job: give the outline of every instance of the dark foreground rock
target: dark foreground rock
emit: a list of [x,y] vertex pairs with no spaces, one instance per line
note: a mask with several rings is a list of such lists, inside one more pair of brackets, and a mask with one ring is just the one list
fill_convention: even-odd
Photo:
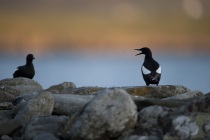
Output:
[[197,90],[193,91],[183,86],[172,85],[150,86],[108,88],[100,87],[76,87],[74,83],[70,82],[66,82],[56,85],[44,90],[39,83],[33,80],[25,78],[16,78],[14,79],[5,79],[0,81],[0,139],[5,140],[70,140],[150,140],[193,139],[193,140],[202,139],[210,139],[210,94],[204,94]]
[[51,115],[54,107],[54,100],[52,95],[50,94],[52,93],[44,92],[39,94],[36,97],[30,100],[20,108],[20,109],[13,119],[0,121],[0,135],[10,134],[16,129],[22,126],[27,123],[34,117],[40,116],[44,116]]

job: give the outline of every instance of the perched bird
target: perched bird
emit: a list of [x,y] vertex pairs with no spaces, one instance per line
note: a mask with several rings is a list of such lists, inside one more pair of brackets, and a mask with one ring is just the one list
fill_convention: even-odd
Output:
[[153,59],[151,50],[149,48],[145,47],[140,49],[136,49],[134,50],[141,51],[141,53],[137,54],[136,55],[136,56],[141,54],[145,54],[145,57],[144,62],[141,68],[142,73],[144,81],[145,81],[147,86],[151,85],[149,84],[154,84],[158,85],[161,77],[161,67],[158,62]]
[[34,67],[32,62],[34,58],[33,54],[28,54],[26,58],[26,64],[22,66],[17,67],[17,69],[13,74],[13,78],[19,77],[23,77],[33,79],[33,78],[35,74],[35,72]]

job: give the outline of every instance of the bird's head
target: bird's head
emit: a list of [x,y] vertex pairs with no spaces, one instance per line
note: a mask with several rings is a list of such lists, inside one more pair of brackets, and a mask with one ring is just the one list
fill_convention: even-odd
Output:
[[35,59],[33,55],[34,54],[28,54],[26,58],[28,61],[33,61],[31,60]]
[[145,47],[144,47],[140,49],[136,49],[134,50],[141,51],[140,53],[136,54],[136,56],[139,55],[143,54],[148,55],[146,54],[151,54],[151,50],[149,48]]

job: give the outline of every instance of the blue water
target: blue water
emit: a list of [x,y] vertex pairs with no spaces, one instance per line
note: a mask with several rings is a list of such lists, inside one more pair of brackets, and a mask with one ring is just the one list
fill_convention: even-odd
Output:
[[[70,81],[75,83],[77,87],[86,86],[100,86],[104,87],[123,86],[141,86],[146,84],[143,80],[140,69],[143,62],[144,56],[140,56],[136,57],[132,55],[117,56],[113,55],[95,56],[97,55],[91,56],[74,55],[66,53],[59,53],[52,55],[48,55],[44,57],[35,55],[36,58],[34,62],[36,73],[34,80],[38,81],[44,88],[61,83],[65,81]],[[210,56],[206,55],[190,55],[186,56],[180,55],[174,55],[158,54],[153,57],[162,65],[162,77],[159,85],[183,85],[193,90],[199,90],[205,93],[210,92]],[[0,55],[0,79],[8,78],[12,78],[12,75],[17,66],[25,64],[25,58],[18,56]]]

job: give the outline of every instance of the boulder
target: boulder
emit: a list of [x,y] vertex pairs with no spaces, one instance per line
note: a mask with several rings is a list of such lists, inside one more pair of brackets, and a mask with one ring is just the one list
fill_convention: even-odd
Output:
[[139,111],[144,108],[150,106],[156,105],[164,107],[173,108],[175,108],[185,105],[193,100],[193,99],[190,98],[190,99],[181,100],[177,99],[162,100],[162,99],[146,98],[142,98],[134,97],[133,99],[136,105],[137,105],[138,111]]
[[79,95],[63,94],[53,94],[55,102],[55,104],[54,108],[53,113],[59,115],[65,115],[70,116],[77,112],[81,110],[85,104],[89,102],[94,96],[92,95]]
[[37,136],[32,139],[34,140],[61,140],[57,138],[52,134],[50,133],[43,133],[39,135],[37,135]]
[[125,140],[162,140],[158,137],[154,136],[143,135],[143,136],[136,135],[132,135],[130,136]]
[[94,95],[101,91],[102,91],[107,88],[97,87],[80,87],[78,88],[67,88],[62,91],[61,94],[69,94],[84,95]]
[[15,96],[9,93],[3,89],[0,89],[0,103],[3,102],[12,102],[15,98]]
[[210,124],[210,114],[204,113],[191,113],[187,115],[182,115],[175,117],[172,121],[172,127],[170,132],[165,135],[163,139],[165,140],[176,139],[189,139],[193,140],[204,139],[210,139],[210,130],[208,127]]
[[11,94],[15,96],[18,96],[23,94],[27,94],[33,92],[37,92],[43,90],[42,86],[37,82],[31,79],[25,78],[13,78],[11,79],[4,79],[0,81],[0,87],[1,89],[6,91],[6,92]]
[[51,93],[47,92],[44,91],[35,96],[36,97],[32,99],[27,102],[26,106],[25,106],[21,109],[20,110],[17,114],[14,119],[16,119],[24,122],[24,123],[28,122],[31,118],[39,116],[47,116],[52,114],[54,106],[54,99]]
[[130,95],[125,92],[124,90],[119,89],[115,89],[113,90],[106,90],[100,93],[90,102],[83,108],[76,118],[70,119],[65,128],[65,135],[66,139],[89,140],[108,140],[115,139],[119,137],[123,136],[128,133],[129,130],[135,126],[137,119],[137,114],[136,107]]
[[11,102],[2,102],[4,103],[0,103],[0,110],[8,110],[12,109],[13,105]]
[[17,109],[18,112],[16,116],[12,120],[8,120],[0,121],[0,128],[4,128],[5,129],[0,129],[0,135],[5,135],[10,134],[16,129],[27,123],[34,117],[42,116],[46,116],[51,115],[54,107],[54,99],[51,93],[47,92],[43,92],[39,94],[34,98],[30,100],[23,106],[21,105],[19,110]]
[[2,135],[0,139],[3,140],[14,140],[12,138],[7,135],[3,135],[3,137]]
[[194,99],[189,102],[188,102],[184,105],[178,108],[177,107],[177,112],[181,113],[192,112],[201,112],[210,113],[210,96],[203,96],[195,98]]
[[187,99],[199,96],[204,96],[204,95],[201,91],[197,90],[193,90],[195,91],[189,91],[185,93],[176,95],[174,96],[169,97],[161,99],[164,100],[173,100],[171,99],[175,100],[174,99],[184,100],[182,99]]
[[69,89],[76,88],[76,85],[72,82],[63,82],[63,83],[49,87],[49,88],[45,90],[48,91],[54,94],[58,94],[62,91],[67,88]]
[[0,121],[11,120],[12,118],[10,110],[0,110]]
[[125,90],[130,94],[133,95],[142,96],[150,98],[164,98],[172,96],[179,94],[185,93],[190,91],[191,90],[186,87],[179,85],[160,85],[158,86],[146,86],[130,87],[120,87]]
[[[16,105],[23,101],[27,101],[35,97],[35,95],[36,95],[40,92],[32,92],[34,93],[25,94],[15,97],[15,98],[12,103],[15,105]],[[42,91],[41,90],[41,92],[42,92]]]
[[155,105],[156,106],[150,106],[143,109],[138,113],[138,119],[137,128],[144,129],[151,129],[160,127],[158,125],[158,119],[159,117],[163,117],[169,114],[170,110],[169,108],[159,106]]
[[[45,116],[43,117],[37,117],[32,119],[27,125],[25,129],[24,135],[24,139],[31,140],[37,138],[36,136],[39,136],[43,134],[52,134],[55,138],[55,136],[57,137],[61,136],[62,131],[69,118],[70,117],[62,116]],[[46,137],[46,138],[50,139],[47,137]]]

